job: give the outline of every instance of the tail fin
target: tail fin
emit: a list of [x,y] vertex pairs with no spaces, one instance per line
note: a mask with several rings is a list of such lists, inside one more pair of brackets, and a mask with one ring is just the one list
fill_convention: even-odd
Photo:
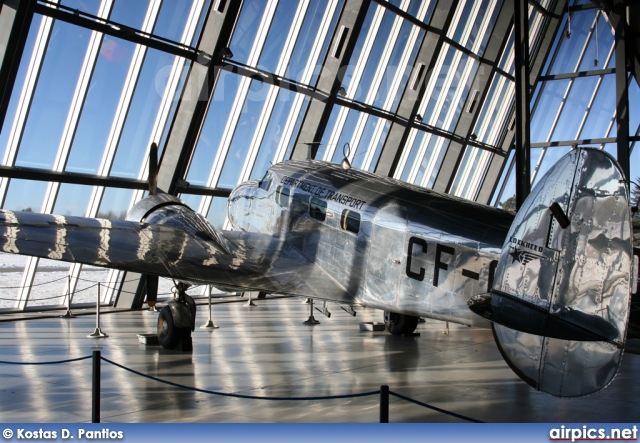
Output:
[[473,298],[470,302],[470,309],[493,322],[494,336],[504,358],[519,376],[536,389],[558,396],[569,397],[588,395],[605,387],[613,380],[619,369],[628,325],[631,283],[632,253],[632,235],[628,197],[623,175],[614,159],[601,150],[577,149],[565,156],[548,171],[523,204],[512,225],[502,251],[491,292]]

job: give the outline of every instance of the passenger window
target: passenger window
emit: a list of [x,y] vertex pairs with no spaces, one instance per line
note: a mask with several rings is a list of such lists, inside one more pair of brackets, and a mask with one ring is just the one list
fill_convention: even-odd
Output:
[[348,231],[355,233],[359,233],[360,221],[361,221],[360,214],[354,211],[348,209],[344,209],[342,213],[341,222],[341,228]]
[[309,208],[311,217],[320,221],[325,221],[326,217],[327,209],[327,202],[316,197],[313,197],[310,201],[310,206]]
[[271,173],[267,172],[259,184],[259,188],[268,191],[272,181],[273,177]]
[[275,197],[278,204],[283,207],[289,207],[290,191],[289,189],[281,185],[277,188]]

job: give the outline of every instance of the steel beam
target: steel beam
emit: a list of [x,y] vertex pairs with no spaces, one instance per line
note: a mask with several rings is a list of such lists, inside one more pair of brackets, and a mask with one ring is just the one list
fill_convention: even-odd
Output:
[[35,12],[62,21],[138,44],[182,57],[194,61],[198,61],[198,54],[194,49],[187,46],[178,44],[167,39],[135,29],[88,14],[72,10],[61,5],[50,3],[37,3],[35,6]]
[[618,22],[622,21],[627,24],[624,37],[626,49],[626,55],[629,69],[638,84],[640,84],[640,33],[638,29],[640,25],[640,5],[637,1],[597,0],[598,5],[605,13],[611,26],[616,31],[621,24]]
[[[636,2],[628,2],[628,12],[627,16],[629,20],[626,37],[627,51],[631,71],[638,85],[640,85],[640,33],[638,30],[640,27],[640,3]],[[633,30],[636,32],[629,32]]]
[[[530,84],[535,85],[540,79],[544,65],[551,49],[557,32],[559,32],[564,10],[566,10],[567,0],[558,0],[553,9],[547,17],[547,20],[542,31],[534,54],[530,61]],[[513,117],[513,129],[510,124],[505,130],[506,134],[503,140],[502,149],[506,151],[514,147],[515,129],[515,115]],[[500,170],[499,175],[503,174],[505,166],[512,169],[511,165],[508,165],[503,162],[497,162],[493,161],[490,170]],[[497,181],[493,183],[485,180],[481,193],[489,192],[488,186],[491,188],[491,194],[496,192]],[[537,94],[539,99],[541,94]],[[512,114],[515,114],[515,108]]]
[[[420,105],[424,98],[429,80],[432,74],[439,54],[445,41],[446,32],[439,33],[427,32],[424,37],[415,59],[410,76],[398,106],[397,114],[407,119],[408,124],[392,123],[374,171],[378,174],[386,176],[393,176],[412,127],[411,123],[415,121]],[[441,24],[442,29],[447,29],[452,21],[458,2],[457,0],[439,0],[433,12],[430,25]]]
[[0,177],[5,177],[15,179],[42,181],[85,185],[88,186],[103,186],[111,188],[134,189],[148,189],[148,184],[146,180],[138,180],[88,174],[68,172],[62,172],[35,168],[21,167],[10,167],[0,165]]
[[519,209],[530,192],[530,126],[529,53],[528,6],[528,0],[515,0],[514,16],[515,36],[515,65],[516,89],[515,98],[516,105],[515,112],[515,124],[516,152],[515,157],[516,167],[515,171],[516,177],[516,208]]
[[[188,168],[189,161],[195,148],[219,74],[225,50],[229,46],[233,30],[242,6],[243,1],[228,1],[226,2],[214,2],[207,15],[197,48],[200,57],[206,57],[191,65],[163,152],[158,173],[158,187],[172,194],[176,195]],[[144,299],[145,281],[138,273],[126,273],[117,301],[116,307],[141,308]],[[205,56],[212,53],[211,57]]]
[[215,4],[211,8],[206,19],[197,49],[200,54],[212,54],[209,60],[203,60],[198,64],[191,65],[174,119],[171,126],[160,164],[158,178],[158,187],[172,194],[176,194],[179,183],[184,177],[188,169],[189,162],[195,149],[220,73],[222,62],[225,57],[225,53],[230,44],[232,34],[242,6],[242,1],[220,2],[222,11],[215,10]]
[[33,17],[34,1],[26,0],[5,0],[0,5],[0,58],[3,62],[0,66],[0,128],[3,127],[4,121],[22,56]]
[[615,23],[615,47],[616,89],[616,112],[617,134],[617,159],[626,180],[630,180],[629,145],[629,118],[628,95],[627,54],[625,39],[627,32],[626,13],[626,9],[624,0],[613,0],[613,14],[616,18]]
[[[458,120],[454,133],[461,137],[465,142],[452,141],[447,150],[434,185],[432,189],[444,192],[450,192],[458,169],[469,143],[472,132],[481,112],[501,57],[508,40],[511,23],[513,16],[513,2],[504,2],[495,23],[483,58],[490,60],[491,64],[481,63],[472,84],[474,89],[478,91],[472,112],[463,112]],[[470,105],[469,101],[475,98],[470,93],[465,102],[463,109],[467,110]],[[495,180],[496,176],[488,177],[483,179]]]
[[[317,90],[327,93],[328,97],[324,100],[312,99],[305,114],[291,155],[291,159],[305,159],[311,149],[311,156],[314,157],[325,130],[337,97],[342,86],[342,81],[348,66],[371,1],[367,0],[346,0],[329,46],[316,87]],[[310,144],[308,148],[305,144]]]

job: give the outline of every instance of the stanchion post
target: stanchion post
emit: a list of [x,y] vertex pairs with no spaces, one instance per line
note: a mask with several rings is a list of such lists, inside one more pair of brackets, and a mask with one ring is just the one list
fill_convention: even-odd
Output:
[[211,285],[207,285],[208,302],[209,316],[207,323],[206,323],[200,327],[203,328],[208,328],[215,329],[220,327],[216,325],[212,322],[212,317],[211,296],[212,298],[211,289]]
[[70,302],[71,296],[71,276],[68,276],[68,281],[67,302],[67,309],[66,313],[60,318],[75,318],[71,311],[71,300]]
[[101,293],[100,289],[101,287],[99,282],[98,285],[98,290],[96,308],[96,327],[93,333],[87,336],[90,338],[105,338],[109,336],[102,332],[100,326],[100,305]]
[[100,350],[93,350],[93,363],[92,386],[92,423],[100,423],[100,374],[101,354]]
[[256,306],[252,299],[252,291],[250,291],[245,293],[249,294],[248,295],[248,300],[245,306],[249,307]]
[[389,423],[389,385],[382,385],[380,388],[380,423]]
[[305,322],[304,320],[303,324],[310,325],[315,325],[320,323],[320,321],[316,320],[313,315],[314,311],[314,303],[313,299],[309,299],[309,303],[310,311],[309,317]]

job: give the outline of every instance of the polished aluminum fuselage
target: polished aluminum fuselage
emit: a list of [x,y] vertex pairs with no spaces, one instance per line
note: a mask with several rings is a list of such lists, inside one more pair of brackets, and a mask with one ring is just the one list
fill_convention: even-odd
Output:
[[[471,325],[486,326],[487,322],[467,309],[467,300],[473,296],[489,290],[498,257],[513,217],[509,213],[357,170],[344,170],[338,165],[315,161],[290,161],[273,166],[263,180],[248,182],[235,189],[229,199],[229,220],[234,230],[271,237],[274,241],[262,243],[264,257],[274,264],[266,270],[270,287],[255,287],[262,290],[315,297],[350,304],[358,304],[401,313],[450,321]],[[286,267],[284,263],[293,255],[301,258],[295,265],[298,279],[278,278],[278,272]]]
[[207,284],[229,289],[295,295],[478,326],[488,326],[493,321],[494,337],[504,358],[522,379],[535,388],[555,395],[572,397],[590,394],[608,385],[619,370],[629,319],[631,294],[635,289],[634,265],[627,191],[621,171],[615,160],[603,151],[581,148],[566,155],[541,178],[514,219],[509,213],[365,172],[319,161],[288,161],[273,166],[262,180],[243,183],[230,194],[228,208],[229,230],[217,230],[204,218],[175,197],[160,192],[138,202],[123,221],[0,210],[0,251],[169,277],[176,281]]
[[189,283],[209,284],[222,288],[243,291],[259,291],[315,298],[351,305],[363,305],[395,312],[487,327],[487,321],[469,310],[466,303],[473,295],[489,292],[493,274],[513,216],[506,212],[354,169],[344,170],[338,165],[319,161],[289,161],[272,166],[263,180],[247,182],[237,187],[229,196],[228,213],[231,229],[218,231],[204,218],[175,197],[161,193],[142,200],[129,212],[127,220],[108,220],[0,210],[0,250],[8,252],[163,276]]

